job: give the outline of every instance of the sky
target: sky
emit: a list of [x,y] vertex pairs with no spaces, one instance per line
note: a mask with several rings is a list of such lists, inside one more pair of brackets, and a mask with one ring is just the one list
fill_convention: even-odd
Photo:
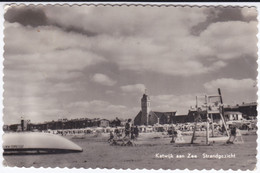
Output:
[[6,8],[4,30],[4,124],[19,123],[21,116],[36,123],[64,118],[101,118],[112,119],[116,117],[123,118],[134,118],[142,108],[140,100],[145,90],[151,99],[151,111],[177,111],[178,115],[187,114],[190,107],[195,105],[195,97],[207,94],[217,94],[217,88],[221,88],[224,103],[233,105],[245,102],[255,102],[257,98],[257,88],[256,84],[257,70],[257,37],[257,12],[255,8],[228,7],[195,7],[171,6],[167,7],[145,6],[76,6],[32,5],[28,6],[13,6]]

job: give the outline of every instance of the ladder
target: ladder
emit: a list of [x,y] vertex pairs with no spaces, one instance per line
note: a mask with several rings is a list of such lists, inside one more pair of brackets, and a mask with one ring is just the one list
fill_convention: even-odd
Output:
[[[205,102],[203,106],[207,109],[205,109],[206,113],[206,142],[207,146],[209,143],[209,123],[211,120],[212,137],[214,137],[214,132],[213,115],[214,113],[218,113],[220,116],[227,135],[228,137],[230,136],[229,132],[227,128],[226,122],[224,118],[224,114],[223,101],[221,93],[220,88],[218,88],[218,95],[205,95]],[[196,132],[198,120],[202,117],[200,115],[202,111],[202,108],[198,106],[198,98],[196,95],[196,114],[194,119],[194,121],[195,119],[193,132],[191,140],[191,144],[193,144],[196,136]],[[212,103],[211,100],[212,98],[218,98],[220,102],[220,104],[213,105],[209,105]]]

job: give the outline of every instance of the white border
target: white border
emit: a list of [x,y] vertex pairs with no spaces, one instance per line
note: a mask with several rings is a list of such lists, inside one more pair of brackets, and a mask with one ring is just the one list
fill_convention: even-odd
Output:
[[[4,34],[3,36],[4,9],[4,5],[13,3],[18,4],[23,4],[27,5],[32,4],[36,5],[38,4],[42,4],[44,5],[49,4],[53,5],[58,4],[67,4],[71,5],[76,4],[131,4],[139,4],[146,5],[144,4],[161,5],[188,5],[193,6],[191,5],[200,6],[230,6],[228,5],[235,6],[253,6],[257,7],[258,13],[258,21],[260,21],[260,2],[245,2],[241,3],[233,2],[226,3],[220,2],[198,2],[194,3],[194,2],[185,3],[175,2],[170,3],[165,2],[161,3],[155,2],[100,2],[93,2],[88,2],[0,2],[0,40],[3,40]],[[0,148],[1,152],[0,161],[1,162],[0,167],[0,172],[5,173],[18,173],[16,172],[22,173],[26,172],[27,173],[32,173],[36,172],[45,173],[53,172],[58,173],[83,172],[84,171],[96,173],[101,172],[108,173],[106,172],[126,173],[136,172],[143,173],[154,173],[165,172],[169,173],[174,170],[148,170],[144,169],[140,170],[131,170],[129,169],[125,170],[119,169],[121,170],[111,169],[97,169],[71,168],[73,169],[65,168],[20,168],[14,167],[16,168],[5,167],[2,165],[3,161],[2,153],[3,151],[1,146]],[[0,41],[0,55],[0,78],[3,79],[3,48],[4,46],[3,41]],[[0,80],[0,86],[1,100],[0,109],[2,113],[3,111],[3,80]],[[259,154],[260,148],[257,144],[257,164],[255,170],[249,172],[259,172],[259,168],[260,166],[259,162],[260,158]],[[226,172],[235,172],[230,169],[226,171],[222,170],[217,171],[215,170],[209,170],[213,173]],[[209,171],[204,169],[200,171],[198,170],[194,170],[191,172],[198,173],[206,173]],[[2,129],[3,125],[3,121],[0,121],[0,136],[4,134]],[[182,170],[177,169],[173,172],[177,173],[190,171],[188,169]],[[258,34],[257,36],[260,41],[260,22],[258,22]],[[260,144],[260,140],[258,136],[257,143]],[[260,123],[258,120],[257,126],[260,127]],[[260,45],[258,40],[258,49],[260,49]],[[2,138],[0,137],[0,142],[2,146]],[[256,111],[260,112],[259,106]],[[259,58],[257,61],[259,65],[260,63]],[[259,81],[259,74],[256,79]],[[259,83],[257,83],[258,88],[260,87]],[[260,54],[258,50],[258,58]],[[246,172],[240,170],[238,172]],[[257,93],[259,96],[259,89]],[[258,134],[260,134],[259,129],[258,130]],[[4,116],[1,112],[0,115]],[[259,66],[258,71],[259,73]],[[259,104],[259,99],[258,102]],[[258,117],[259,119],[259,114]]]

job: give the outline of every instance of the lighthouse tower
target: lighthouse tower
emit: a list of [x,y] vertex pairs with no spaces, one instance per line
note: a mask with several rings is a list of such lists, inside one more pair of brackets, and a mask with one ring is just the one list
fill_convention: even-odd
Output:
[[144,93],[142,98],[141,99],[141,103],[142,115],[141,120],[142,124],[149,125],[149,120],[150,104],[150,99],[146,92],[146,91],[145,89],[145,93]]

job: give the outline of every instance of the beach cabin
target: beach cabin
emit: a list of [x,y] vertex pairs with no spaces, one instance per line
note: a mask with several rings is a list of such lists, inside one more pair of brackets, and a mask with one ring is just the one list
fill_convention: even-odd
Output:
[[245,119],[242,117],[242,113],[237,111],[228,111],[224,113],[225,117],[227,121],[233,121],[236,120],[234,121],[239,120],[241,120]]

